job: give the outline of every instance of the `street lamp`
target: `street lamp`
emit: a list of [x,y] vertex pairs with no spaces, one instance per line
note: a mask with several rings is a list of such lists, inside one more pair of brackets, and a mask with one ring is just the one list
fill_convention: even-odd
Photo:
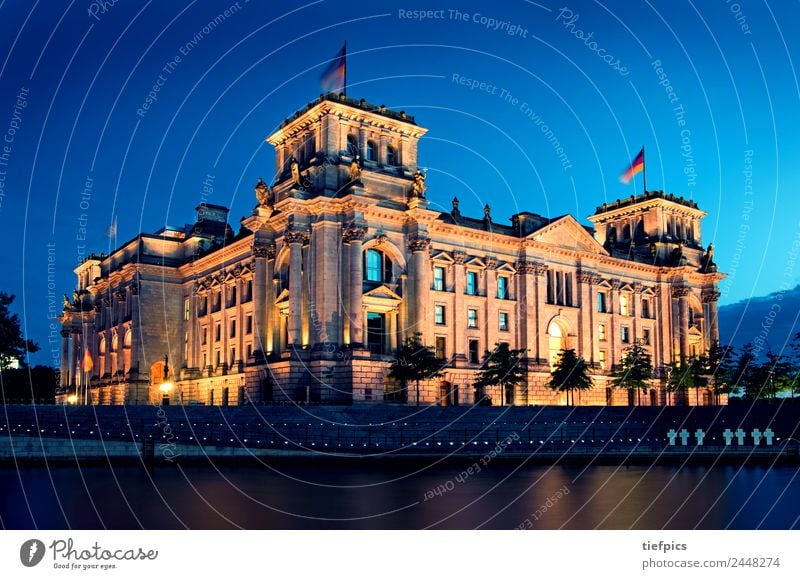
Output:
[[73,405],[77,403],[77,398],[78,400],[77,394],[71,394],[67,397],[67,401],[68,403]]
[[169,394],[175,385],[172,382],[169,377],[168,355],[165,355],[164,364],[164,373],[163,380],[159,387],[162,393],[162,405],[170,405]]

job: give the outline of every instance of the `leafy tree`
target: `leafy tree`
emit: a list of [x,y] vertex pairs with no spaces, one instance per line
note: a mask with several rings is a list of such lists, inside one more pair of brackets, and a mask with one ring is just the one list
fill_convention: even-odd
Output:
[[619,368],[613,375],[612,386],[618,388],[622,388],[626,389],[631,393],[635,391],[640,403],[640,394],[642,390],[647,390],[653,377],[653,369],[650,355],[644,347],[638,343],[634,343],[624,351],[621,364]]
[[570,406],[570,394],[572,394],[572,405],[574,405],[574,390],[589,390],[594,386],[585,360],[577,355],[574,349],[564,349],[559,354],[551,374],[550,388],[556,391],[566,392],[567,396],[567,405]]
[[732,365],[731,374],[731,387],[732,391],[740,394],[747,399],[757,399],[761,383],[759,379],[759,365],[756,358],[753,345],[749,343],[743,346]]
[[691,376],[691,387],[695,389],[696,405],[699,405],[699,391],[708,387],[709,383],[708,358],[703,355],[700,356],[694,356],[689,360],[688,365]]
[[31,368],[26,366],[14,369],[7,369],[0,374],[0,404],[53,404],[55,400],[55,392],[58,386],[58,380],[55,368],[39,365]]
[[709,375],[709,379],[708,383],[711,388],[715,398],[715,402],[719,404],[720,394],[728,394],[732,393],[731,380],[732,367],[735,355],[734,348],[730,345],[722,347],[718,341],[714,341],[707,353],[707,367]]
[[775,399],[779,394],[792,388],[793,378],[793,367],[788,357],[778,354],[776,354],[769,350],[766,355],[766,359],[761,368],[760,374],[763,379],[762,383],[763,385],[759,392],[761,398]]
[[15,299],[14,295],[0,292],[0,371],[6,370],[11,365],[13,360],[25,360],[25,353],[38,351],[39,347],[36,343],[23,337],[18,316],[10,312],[10,306]]
[[487,352],[487,357],[483,369],[479,374],[475,382],[483,400],[486,386],[499,385],[501,388],[501,405],[505,405],[506,398],[511,398],[514,386],[525,381],[525,368],[523,362],[526,349],[511,349],[506,342],[497,343],[491,352]]
[[672,395],[677,395],[688,390],[694,386],[693,380],[694,376],[690,365],[681,361],[675,361],[669,364],[667,375],[667,382],[666,386],[667,392],[667,402],[670,406]]
[[444,363],[441,359],[437,358],[433,349],[422,344],[420,332],[411,337],[407,338],[406,342],[396,350],[396,356],[391,366],[388,376],[400,381],[404,392],[407,392],[407,385],[409,381],[416,381],[416,405],[419,406],[420,391],[419,387],[420,381],[442,376],[442,368]]

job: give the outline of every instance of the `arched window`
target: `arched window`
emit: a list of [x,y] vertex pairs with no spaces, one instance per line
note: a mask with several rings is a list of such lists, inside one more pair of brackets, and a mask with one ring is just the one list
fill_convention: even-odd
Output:
[[111,350],[112,352],[116,352],[118,349],[118,334],[114,333],[112,337],[112,341]]
[[389,166],[397,166],[399,163],[399,161],[396,149],[389,144],[386,151],[386,164]]
[[366,160],[371,161],[377,161],[377,151],[376,144],[372,141],[368,141],[366,149]]
[[390,282],[392,278],[392,264],[391,259],[382,252],[375,249],[368,249],[365,254],[365,267],[364,276],[367,281],[376,282]]
[[105,354],[106,350],[106,340],[104,336],[100,341],[99,346],[99,353],[101,354]]
[[354,157],[359,154],[358,144],[357,137],[352,134],[347,134],[347,151],[348,155]]
[[560,324],[554,321],[549,324],[548,329],[549,361],[551,368],[554,367],[560,353],[565,347],[566,341],[565,333]]

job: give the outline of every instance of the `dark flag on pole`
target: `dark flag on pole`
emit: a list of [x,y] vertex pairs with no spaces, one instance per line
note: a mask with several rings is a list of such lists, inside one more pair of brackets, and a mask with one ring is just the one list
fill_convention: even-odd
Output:
[[644,146],[628,167],[624,170],[620,176],[620,181],[627,184],[631,181],[634,175],[644,170]]
[[330,63],[324,71],[320,80],[322,89],[327,92],[338,93],[346,93],[346,41],[339,53]]

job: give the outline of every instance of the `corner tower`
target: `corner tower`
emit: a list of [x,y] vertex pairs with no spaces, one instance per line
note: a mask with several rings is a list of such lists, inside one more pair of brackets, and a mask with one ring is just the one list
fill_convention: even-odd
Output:
[[408,193],[409,186],[418,167],[418,140],[428,131],[416,124],[413,116],[390,110],[383,105],[378,106],[332,93],[323,95],[284,121],[266,141],[275,147],[276,154],[273,192],[275,204],[286,197],[309,198],[317,196],[337,197],[355,184],[362,186],[369,195],[403,202]]

